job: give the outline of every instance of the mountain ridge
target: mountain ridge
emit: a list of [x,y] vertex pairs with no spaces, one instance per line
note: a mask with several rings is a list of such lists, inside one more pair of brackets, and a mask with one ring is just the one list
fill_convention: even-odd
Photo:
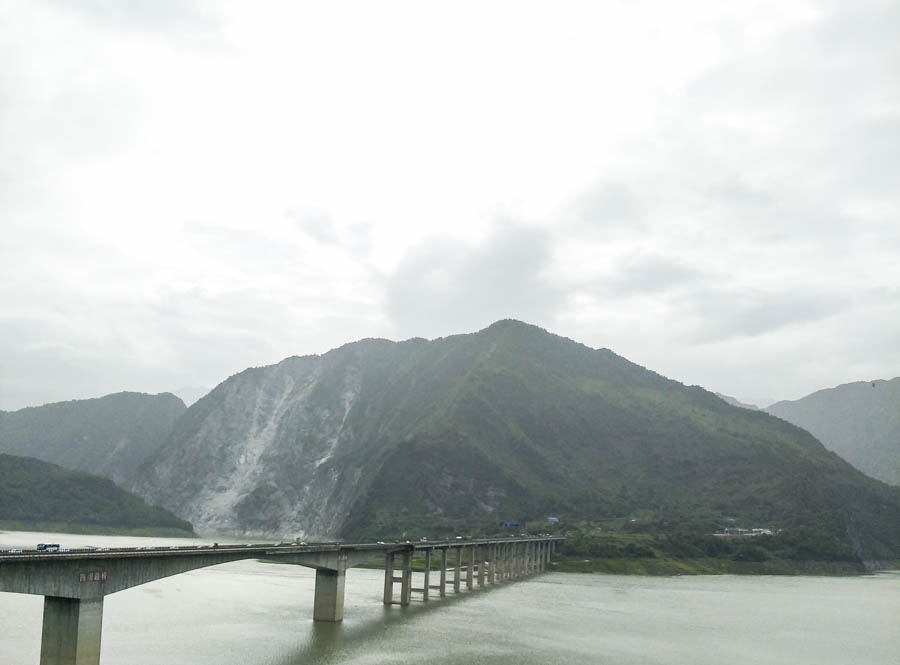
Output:
[[900,492],[865,477],[803,430],[766,413],[734,407],[701,388],[675,382],[604,349],[594,349],[522,322],[502,320],[478,332],[430,340],[358,340],[317,356],[293,356],[271,366],[247,369],[223,382],[181,416],[168,440],[145,465],[135,490],[193,522],[199,530],[334,537],[380,536],[388,530],[453,529],[462,524],[557,513],[583,519],[643,511],[657,528],[713,529],[726,516],[759,526],[818,529],[854,545],[862,557],[893,556],[900,548],[900,534],[889,524],[900,517]]
[[134,472],[167,438],[175,422],[186,410],[184,403],[170,392],[153,395],[134,392],[120,392],[96,398],[59,402],[0,413],[0,452],[37,458],[71,469],[103,474],[124,485],[130,482]]
[[819,390],[798,400],[784,400],[769,406],[765,411],[808,430],[830,449],[870,476],[893,485],[900,485],[900,377],[887,380],[859,381]]

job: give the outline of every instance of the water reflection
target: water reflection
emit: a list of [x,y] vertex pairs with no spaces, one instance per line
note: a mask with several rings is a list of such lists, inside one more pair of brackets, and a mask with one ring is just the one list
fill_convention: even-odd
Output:
[[[433,591],[428,601],[414,598],[408,606],[385,606],[381,604],[378,610],[366,612],[366,618],[361,620],[357,617],[346,617],[344,622],[310,622],[306,638],[298,645],[297,649],[285,654],[282,658],[270,661],[268,665],[307,665],[311,663],[324,664],[348,662],[348,655],[365,651],[378,652],[372,645],[384,645],[390,649],[390,637],[394,632],[415,631],[418,621],[427,617],[430,623],[441,624],[440,614],[447,612],[458,603],[464,603],[500,590],[509,581],[500,585],[477,587],[471,591],[463,590],[458,594],[449,589],[445,597],[440,597],[437,591]],[[372,574],[381,575],[381,571],[366,571],[368,577]]]

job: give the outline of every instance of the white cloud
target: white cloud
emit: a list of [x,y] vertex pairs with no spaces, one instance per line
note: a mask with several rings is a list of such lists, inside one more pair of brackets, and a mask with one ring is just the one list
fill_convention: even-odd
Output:
[[900,145],[900,15],[895,2],[591,2],[367,3],[121,3],[87,0],[79,3],[11,2],[0,9],[0,362],[0,408],[124,389],[164,390],[183,385],[212,385],[234,371],[296,353],[319,352],[363,336],[440,335],[474,329],[506,315],[523,318],[594,346],[605,346],[672,377],[728,393],[795,397],[830,384],[900,373],[897,339]]

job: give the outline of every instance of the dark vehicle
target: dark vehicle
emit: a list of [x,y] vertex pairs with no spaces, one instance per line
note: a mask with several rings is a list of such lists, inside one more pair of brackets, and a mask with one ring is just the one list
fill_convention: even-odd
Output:
[[60,544],[38,544],[36,548],[37,552],[58,552],[60,548]]

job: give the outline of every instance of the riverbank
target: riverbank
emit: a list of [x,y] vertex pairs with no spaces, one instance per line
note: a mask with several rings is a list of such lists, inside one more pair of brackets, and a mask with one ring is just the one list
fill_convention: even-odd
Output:
[[150,537],[175,538],[196,538],[197,534],[192,531],[170,527],[120,527],[91,524],[76,524],[61,522],[32,522],[8,521],[0,520],[0,531],[64,533],[82,535]]
[[721,558],[695,558],[683,559],[661,558],[604,558],[592,559],[562,558],[549,564],[547,569],[557,572],[618,574],[623,575],[664,576],[695,575],[796,575],[819,576],[846,576],[861,575],[870,572],[862,564],[850,562],[789,560],[775,559],[759,562],[737,561]]

